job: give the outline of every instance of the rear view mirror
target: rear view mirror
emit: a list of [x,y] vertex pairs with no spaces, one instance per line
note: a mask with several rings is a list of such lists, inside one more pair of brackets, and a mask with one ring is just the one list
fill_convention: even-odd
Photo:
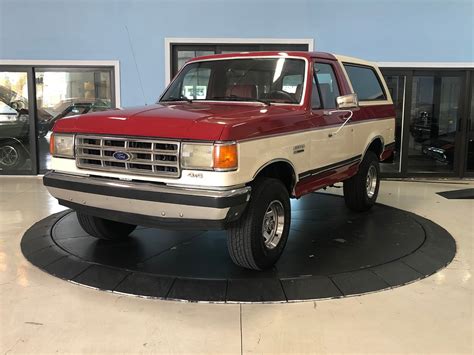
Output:
[[358,101],[357,94],[353,93],[354,94],[343,95],[345,96],[340,96],[336,98],[337,106],[338,109],[342,109],[353,108],[358,107]]

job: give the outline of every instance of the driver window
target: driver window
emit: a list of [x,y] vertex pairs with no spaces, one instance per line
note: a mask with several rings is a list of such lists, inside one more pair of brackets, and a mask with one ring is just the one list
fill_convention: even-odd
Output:
[[315,78],[313,75],[312,82],[312,95],[311,97],[312,109],[319,109],[322,107],[318,88],[315,79]]
[[321,95],[322,100],[324,108],[336,108],[336,99],[339,95],[339,91],[336,78],[332,67],[330,64],[320,63],[316,63],[315,66],[317,81]]

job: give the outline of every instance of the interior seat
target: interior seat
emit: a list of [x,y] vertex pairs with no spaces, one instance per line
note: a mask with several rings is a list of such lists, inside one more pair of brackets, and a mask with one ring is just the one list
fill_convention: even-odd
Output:
[[303,85],[302,84],[298,84],[296,90],[294,94],[295,99],[298,103],[301,100],[302,96]]
[[240,85],[232,85],[226,88],[226,96],[228,97],[232,96],[257,99],[257,90],[256,85],[244,84]]
[[328,108],[332,108],[336,107],[335,104],[336,102],[336,98],[334,94],[331,90],[330,84],[324,83],[320,83],[320,85],[321,95],[323,100],[324,106]]

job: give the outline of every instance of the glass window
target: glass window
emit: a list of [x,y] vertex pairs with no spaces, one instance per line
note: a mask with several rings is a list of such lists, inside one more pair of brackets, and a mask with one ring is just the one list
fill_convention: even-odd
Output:
[[185,96],[190,99],[205,99],[207,96],[207,90],[209,83],[210,76],[211,70],[208,68],[193,68],[187,72],[183,79],[183,85],[181,95]]
[[178,71],[183,67],[185,63],[191,59],[196,57],[203,56],[211,55],[215,54],[215,51],[205,50],[178,50],[177,53],[177,69]]
[[198,62],[187,65],[161,98],[161,102],[183,100],[183,96],[191,99],[233,101],[256,101],[261,100],[271,102],[296,104],[300,102],[302,97],[305,71],[305,62],[300,59],[283,58],[268,58],[234,59]]
[[30,134],[28,93],[27,72],[16,72],[2,71],[0,74],[0,172],[32,170],[31,154],[29,140]]
[[389,91],[393,100],[395,111],[395,145],[393,157],[379,166],[382,172],[387,173],[401,172],[401,155],[404,114],[405,92],[406,77],[403,75],[385,75],[385,80]]
[[35,78],[36,82],[36,93],[37,115],[36,119],[37,125],[39,167],[41,172],[50,169],[49,140],[51,130],[55,122],[61,118],[90,112],[106,110],[116,105],[113,100],[112,85],[112,71],[108,69],[37,69]]
[[282,90],[289,93],[294,94],[299,90],[302,90],[303,81],[304,79],[302,74],[297,74],[295,75],[288,75],[283,78]]
[[315,67],[316,71],[317,82],[321,95],[324,107],[325,108],[336,108],[336,98],[340,95],[336,77],[333,69],[330,64],[320,63],[316,63]]
[[414,75],[413,78],[410,114],[410,132],[408,148],[408,172],[443,172],[453,171],[457,147],[456,143],[457,129],[457,124],[460,117],[460,102],[462,82],[462,76],[418,75]]
[[315,78],[313,75],[312,82],[312,94],[311,98],[312,106],[313,109],[317,109],[321,108],[321,103],[320,96],[318,92],[318,88],[315,79]]
[[367,67],[344,64],[344,67],[347,73],[350,80],[355,93],[357,94],[359,101],[386,100],[386,96],[379,80],[376,73],[373,68]]
[[200,56],[204,56],[216,54],[221,54],[258,51],[308,51],[308,44],[280,44],[276,43],[268,44],[233,43],[205,44],[181,44],[173,43],[171,46],[171,58],[172,70],[171,75],[173,78],[184,65],[188,61],[193,58]]
[[468,129],[467,146],[466,169],[472,173],[474,170],[474,78],[473,76],[474,72],[471,72],[471,80],[472,86],[471,84],[470,111],[470,115],[468,123],[469,131]]

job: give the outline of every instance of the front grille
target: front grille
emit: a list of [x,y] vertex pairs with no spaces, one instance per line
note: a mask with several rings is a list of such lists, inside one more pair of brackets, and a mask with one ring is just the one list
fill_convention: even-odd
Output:
[[180,177],[180,164],[179,159],[180,147],[180,143],[175,141],[147,140],[143,139],[111,137],[76,135],[76,165],[80,168],[146,175],[168,177]]

